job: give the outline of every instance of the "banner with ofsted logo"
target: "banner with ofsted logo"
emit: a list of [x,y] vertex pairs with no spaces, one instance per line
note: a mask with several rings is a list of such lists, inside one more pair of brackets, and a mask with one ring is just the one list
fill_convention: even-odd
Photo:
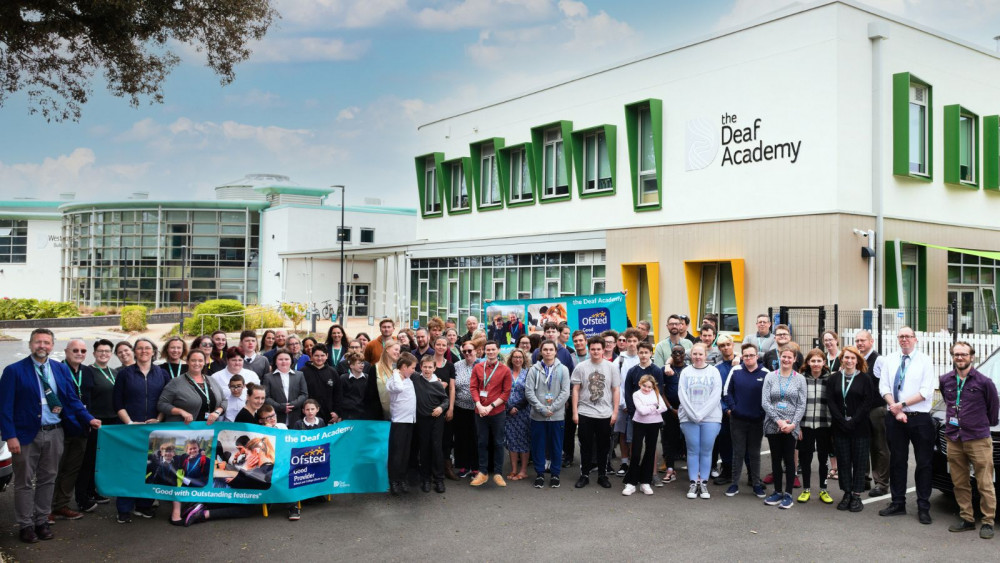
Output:
[[499,342],[502,346],[513,345],[516,338],[523,334],[542,333],[545,322],[566,322],[572,330],[583,330],[589,338],[607,330],[623,331],[628,327],[625,296],[622,292],[580,296],[566,296],[554,298],[493,301],[486,303],[484,309],[484,319],[489,336]]
[[387,465],[389,423],[378,421],[346,421],[316,430],[285,430],[256,425],[218,422],[211,425],[201,422],[103,426],[99,431],[96,478],[101,495],[210,503],[287,503],[328,494],[385,492],[388,484]]

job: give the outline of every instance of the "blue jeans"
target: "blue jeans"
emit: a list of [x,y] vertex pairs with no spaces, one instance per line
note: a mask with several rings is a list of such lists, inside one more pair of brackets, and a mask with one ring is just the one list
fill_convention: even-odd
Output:
[[[475,420],[478,437],[478,447],[479,469],[481,473],[486,474],[492,473],[502,475],[505,455],[505,432],[506,412],[501,412],[495,415],[482,417],[475,414]],[[491,432],[494,440],[493,456],[494,466],[492,472],[488,466],[489,454],[488,449]]]
[[721,429],[721,423],[702,422],[704,423],[683,422],[679,425],[687,443],[687,461],[689,480],[694,481],[706,481],[710,478],[712,453],[715,440]]
[[550,459],[550,471],[552,476],[556,477],[560,475],[565,427],[565,421],[561,420],[553,421],[541,421],[531,420],[530,424],[531,430],[531,455],[537,476],[543,476],[545,469],[545,460]]
[[116,503],[117,511],[120,513],[132,513],[133,508],[146,509],[151,507],[153,503],[153,499],[148,499],[124,497],[116,497]]

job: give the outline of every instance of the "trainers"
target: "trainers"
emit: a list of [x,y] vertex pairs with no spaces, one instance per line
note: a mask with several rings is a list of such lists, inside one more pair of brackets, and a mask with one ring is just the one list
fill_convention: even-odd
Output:
[[811,492],[809,490],[805,490],[797,497],[797,502],[802,503],[806,503],[810,500],[811,496]]
[[603,488],[611,488],[611,483],[608,477],[603,475],[598,477],[598,484]]
[[550,488],[559,488],[561,483],[560,484],[560,480],[559,476],[551,476],[549,480],[549,484]]
[[861,512],[864,507],[859,494],[851,494],[851,500],[849,506],[849,512]]
[[665,475],[662,479],[661,482],[665,484],[671,483],[677,480],[676,472],[672,469],[668,469]]
[[148,508],[133,508],[132,514],[148,519],[155,517],[156,511],[152,506]]
[[623,497],[624,496],[631,496],[636,491],[636,487],[635,486],[631,484],[626,484],[622,492]]
[[753,486],[753,492],[758,498],[762,499],[766,497],[766,492],[763,486],[758,484]]
[[994,533],[993,526],[988,524],[983,524],[980,530],[980,538],[985,539],[993,539]]
[[589,483],[589,478],[586,474],[582,474],[578,480],[575,485],[575,488],[581,488],[586,487]]
[[620,476],[625,476],[628,471],[629,467],[629,463],[627,462],[623,462],[620,467],[617,471],[617,475]]
[[690,499],[694,499],[697,498],[699,490],[699,484],[694,481],[690,482],[689,490],[686,496]]
[[710,475],[712,478],[716,478],[720,476],[721,474],[721,472],[717,469],[713,469],[710,474]]
[[543,476],[537,476],[534,482],[534,487],[540,489],[544,487],[544,485],[545,481]]
[[821,490],[819,496],[821,501],[826,504],[833,504],[833,499],[826,490]]
[[117,517],[116,522],[120,524],[127,524],[132,522],[130,513],[124,512],[119,512]]
[[726,497],[731,497],[735,496],[739,494],[739,486],[736,484],[732,484],[725,492]]
[[484,484],[489,480],[487,474],[480,472],[474,477],[470,483],[470,485],[474,487],[478,487]]
[[288,509],[288,519],[291,521],[297,521],[301,518],[301,514],[300,510],[297,506],[293,506]]
[[770,506],[774,506],[780,504],[785,496],[779,492],[775,492],[768,496],[764,499],[764,503]]
[[460,468],[456,471],[456,475],[460,478],[465,478],[469,476],[471,472],[471,471],[466,468]]
[[95,495],[90,499],[92,500],[98,504],[103,505],[103,504],[107,504],[110,502],[110,498],[99,495]]
[[198,503],[191,506],[182,513],[183,522],[185,527],[187,527],[193,524],[201,522],[205,520],[205,508],[203,504]]
[[79,506],[80,512],[84,513],[88,513],[92,512],[99,506],[97,502],[91,499],[89,499]]
[[506,482],[500,474],[495,474],[493,477],[493,481],[496,486],[502,487],[506,487]]
[[780,503],[779,508],[784,509],[788,509],[792,507],[794,503],[791,494],[784,494]]
[[652,487],[648,484],[641,484],[639,488],[642,493],[646,495],[654,495]]
[[699,495],[701,499],[710,499],[711,495],[709,492],[706,482],[700,482],[699,487]]
[[773,473],[770,473],[763,478],[763,483],[766,484],[771,484],[774,482],[774,478]]

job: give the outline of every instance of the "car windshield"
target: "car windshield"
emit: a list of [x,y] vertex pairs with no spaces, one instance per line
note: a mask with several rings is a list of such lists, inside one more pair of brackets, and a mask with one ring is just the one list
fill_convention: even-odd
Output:
[[1000,348],[991,354],[987,359],[976,367],[977,370],[991,379],[999,390],[1000,388]]

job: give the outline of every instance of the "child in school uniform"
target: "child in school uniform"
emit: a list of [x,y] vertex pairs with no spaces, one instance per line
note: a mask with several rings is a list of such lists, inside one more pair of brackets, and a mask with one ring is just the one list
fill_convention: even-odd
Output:
[[389,440],[388,463],[388,471],[390,483],[390,494],[409,493],[406,475],[410,456],[410,447],[416,420],[417,402],[414,386],[411,377],[416,367],[416,359],[411,353],[402,353],[396,363],[392,378],[387,382],[386,387],[389,394],[391,422]]
[[[275,428],[287,430],[287,424],[277,422],[277,414],[272,405],[264,404],[258,410],[256,414],[259,424],[271,428]],[[288,519],[291,521],[298,521],[301,517],[301,512],[298,503],[293,503],[288,506]]]
[[317,416],[320,408],[318,401],[311,399],[307,399],[302,408],[304,417],[294,422],[293,429],[298,430],[311,430],[325,427],[326,423],[323,419]]
[[244,394],[245,386],[245,381],[241,374],[235,374],[230,379],[228,386],[231,394],[224,399],[221,405],[224,411],[222,420],[233,422],[246,403],[246,399]]
[[442,443],[444,426],[443,414],[449,403],[449,396],[445,386],[435,374],[436,362],[433,355],[427,355],[420,360],[421,376],[413,378],[417,406],[416,429],[419,447],[419,468],[421,479],[421,490],[426,493],[430,492],[432,478],[434,489],[438,493],[445,493],[444,476],[444,464]]

